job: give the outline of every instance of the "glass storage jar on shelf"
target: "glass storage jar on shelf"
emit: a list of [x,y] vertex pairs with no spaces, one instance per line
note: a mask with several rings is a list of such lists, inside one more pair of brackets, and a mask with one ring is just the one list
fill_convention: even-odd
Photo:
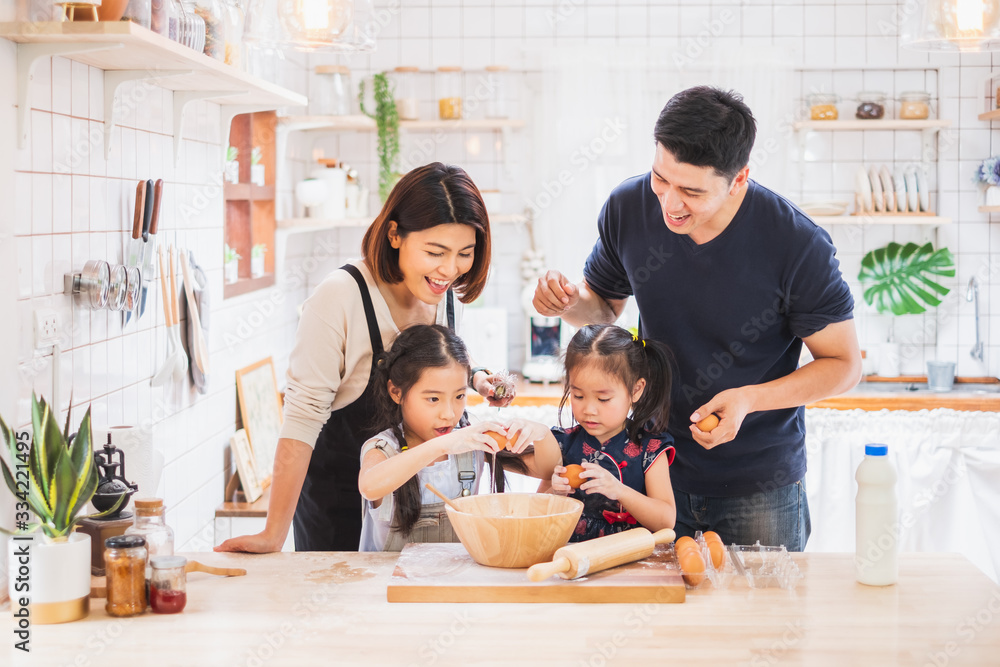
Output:
[[[164,555],[173,555],[174,541],[174,535],[172,530],[165,522],[163,501],[158,498],[146,498],[134,500],[135,515],[134,524],[126,529],[125,535],[135,535],[142,536],[146,542],[149,556]],[[150,575],[148,563],[146,577]]]
[[393,78],[395,82],[395,102],[398,116],[400,120],[419,120],[419,101],[417,93],[417,79],[420,68],[408,66],[395,67]]
[[310,87],[309,104],[310,114],[324,116],[339,116],[350,115],[352,92],[349,69],[345,66],[339,65],[320,65],[315,68]]
[[462,118],[462,73],[460,67],[444,66],[438,68],[437,81],[439,116],[440,120],[457,120]]
[[886,96],[884,92],[874,91],[863,91],[858,93],[858,104],[855,115],[856,119],[869,120],[873,120],[882,119],[885,114],[885,100]]
[[808,96],[809,113],[811,120],[837,120],[839,116],[837,106],[839,99],[837,95],[830,93],[813,93]]
[[182,0],[181,4],[182,12],[180,42],[184,45],[200,53],[204,51],[205,37],[205,23],[203,18],[196,11],[195,3],[191,0]]
[[186,605],[186,571],[187,559],[180,556],[153,556],[149,558],[152,570],[149,593],[149,606],[154,613],[167,614],[182,612]]
[[203,20],[205,25],[204,54],[221,61],[225,61],[226,53],[226,21],[225,10],[220,0],[195,0],[194,11]]
[[106,578],[106,601],[105,610],[109,615],[121,617],[141,614],[147,608],[146,579],[146,570],[147,552],[145,539],[138,535],[123,535],[106,538],[104,555]]
[[130,21],[149,29],[151,28],[151,19],[152,5],[151,0],[130,0],[121,19]]
[[909,91],[900,93],[900,107],[899,118],[907,120],[921,120],[929,118],[930,113],[930,109],[929,105],[930,97],[929,93],[922,91]]
[[504,65],[491,65],[486,68],[488,80],[488,89],[490,93],[486,103],[486,118],[501,119],[509,117],[506,103],[508,71],[510,69]]
[[226,20],[225,25],[225,63],[241,69],[246,69],[244,38],[245,15],[237,0],[223,0]]

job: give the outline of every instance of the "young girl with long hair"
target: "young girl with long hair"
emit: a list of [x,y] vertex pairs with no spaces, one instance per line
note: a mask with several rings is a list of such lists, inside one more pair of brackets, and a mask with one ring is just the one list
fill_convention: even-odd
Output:
[[[673,438],[666,433],[672,376],[670,351],[662,343],[641,339],[616,325],[588,325],[579,330],[570,341],[565,358],[565,390],[560,406],[560,423],[563,406],[569,401],[576,425],[568,429],[552,428],[561,449],[563,464],[556,467],[550,481],[542,483],[540,490],[576,497],[586,504],[580,521],[570,541],[581,541],[619,532],[641,525],[651,531],[675,527],[676,511],[668,469],[674,458]],[[579,476],[583,482],[576,490],[569,485],[566,465],[583,465]]]
[[[504,469],[548,480],[561,456],[553,433],[542,424],[517,419],[505,425],[489,421],[462,427],[470,364],[464,343],[451,329],[437,325],[417,325],[404,330],[393,343],[384,361],[379,364],[375,397],[376,427],[383,430],[362,445],[358,486],[364,501],[360,551],[399,551],[408,542],[457,542],[442,501],[424,486],[429,482],[450,498],[477,493],[486,460],[490,459],[496,490],[504,491]],[[509,438],[508,448],[500,451],[489,430]]]

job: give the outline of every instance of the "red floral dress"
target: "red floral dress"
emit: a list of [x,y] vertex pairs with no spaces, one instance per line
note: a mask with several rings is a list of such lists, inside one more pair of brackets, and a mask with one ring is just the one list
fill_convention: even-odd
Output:
[[[618,477],[627,486],[645,495],[645,473],[660,455],[667,454],[668,465],[672,464],[675,453],[672,436],[668,434],[648,435],[640,442],[631,442],[625,430],[601,444],[579,425],[566,429],[555,426],[552,430],[562,452],[563,465],[578,464],[585,462],[596,463]],[[570,496],[584,502],[584,509],[579,523],[569,541],[578,542],[624,531],[639,525],[617,500],[612,500],[601,494],[589,494],[578,489]]]

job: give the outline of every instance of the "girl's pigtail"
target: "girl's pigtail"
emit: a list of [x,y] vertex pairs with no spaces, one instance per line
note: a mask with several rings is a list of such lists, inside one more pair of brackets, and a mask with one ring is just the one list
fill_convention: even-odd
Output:
[[645,361],[645,367],[639,375],[646,379],[645,389],[639,399],[632,407],[632,417],[628,429],[629,438],[637,443],[644,433],[658,433],[666,430],[669,417],[671,393],[673,359],[669,348],[664,344],[654,340],[643,339],[636,342],[642,349],[642,354]]

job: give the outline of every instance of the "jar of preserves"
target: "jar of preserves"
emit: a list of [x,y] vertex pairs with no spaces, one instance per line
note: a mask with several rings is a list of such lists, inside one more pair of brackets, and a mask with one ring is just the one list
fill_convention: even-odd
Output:
[[[174,535],[172,529],[165,524],[165,510],[162,499],[156,498],[145,498],[134,500],[135,516],[133,525],[126,529],[125,535],[135,535],[143,537],[150,557],[160,555],[173,555],[174,541]],[[147,562],[145,578],[150,578],[151,570]]]
[[811,120],[837,120],[839,116],[837,106],[839,99],[837,95],[830,93],[813,93],[808,96],[808,102]]
[[930,114],[930,110],[929,106],[930,96],[927,92],[919,91],[908,91],[900,94],[900,109],[899,118],[909,120],[918,120],[927,119]]
[[350,105],[352,94],[349,69],[345,66],[337,65],[322,65],[315,68],[310,88],[310,114],[315,115],[348,115],[350,111]]
[[438,67],[437,84],[438,90],[439,118],[443,120],[457,120],[462,118],[462,76],[460,67]]
[[131,616],[143,613],[147,606],[146,579],[146,568],[147,552],[145,539],[137,535],[122,535],[105,539],[106,549],[104,555],[107,587],[106,612],[112,616]]
[[186,571],[187,559],[180,556],[152,556],[150,560],[152,571],[149,594],[149,606],[154,613],[168,614],[181,612],[186,607]]
[[882,119],[885,114],[885,93],[874,91],[864,91],[858,93],[858,106],[855,114],[856,118],[865,120],[872,119]]
[[419,101],[417,93],[417,79],[419,71],[418,67],[402,66],[394,69],[395,92],[396,97],[395,101],[399,120],[419,120]]

